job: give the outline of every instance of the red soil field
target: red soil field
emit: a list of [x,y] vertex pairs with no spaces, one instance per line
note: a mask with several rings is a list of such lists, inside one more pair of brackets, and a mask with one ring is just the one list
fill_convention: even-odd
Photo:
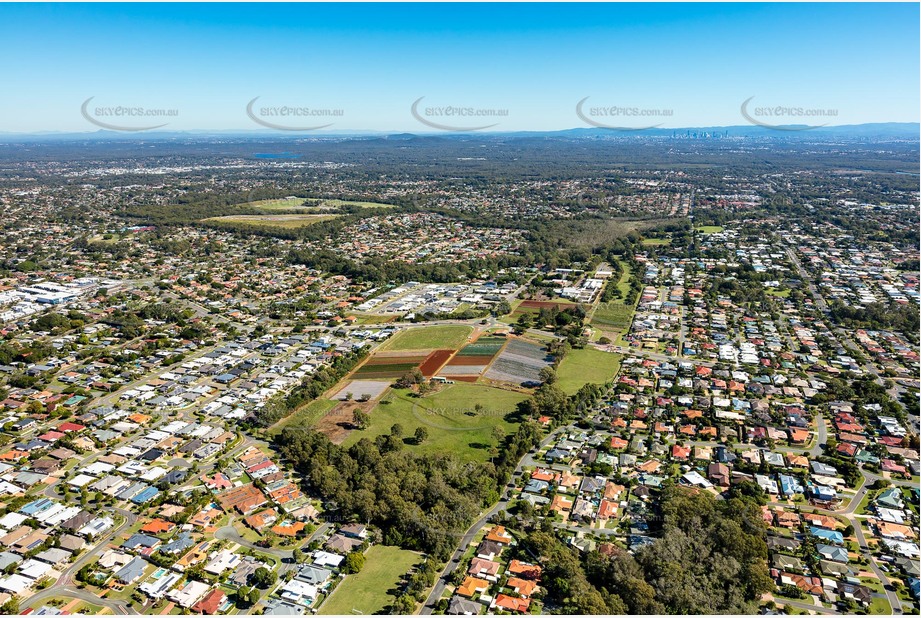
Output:
[[420,365],[420,370],[425,377],[433,377],[438,371],[451,356],[454,352],[454,350],[437,350],[431,353],[425,361]]

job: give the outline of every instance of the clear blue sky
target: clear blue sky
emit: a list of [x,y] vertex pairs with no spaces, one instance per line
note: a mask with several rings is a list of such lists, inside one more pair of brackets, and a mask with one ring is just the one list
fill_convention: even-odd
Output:
[[93,95],[94,105],[178,108],[168,129],[259,129],[244,113],[247,102],[260,95],[260,104],[343,109],[332,129],[419,131],[426,128],[409,114],[412,102],[425,95],[423,106],[451,105],[509,110],[495,130],[548,130],[587,126],[574,114],[577,101],[590,96],[590,104],[670,109],[674,115],[660,121],[667,127],[745,124],[738,108],[751,95],[757,104],[837,109],[839,115],[830,124],[919,120],[919,4],[867,4],[577,4],[290,5],[196,4],[0,5],[0,131],[74,131],[97,130],[79,114],[82,102]]

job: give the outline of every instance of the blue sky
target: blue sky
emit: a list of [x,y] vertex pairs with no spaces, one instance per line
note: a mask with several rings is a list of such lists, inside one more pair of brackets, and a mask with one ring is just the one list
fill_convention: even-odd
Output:
[[[287,106],[342,110],[330,130],[432,131],[409,113],[413,101],[425,96],[422,108],[452,106],[508,110],[493,130],[550,130],[589,126],[575,114],[576,103],[590,96],[585,108],[614,106],[671,111],[668,117],[602,119],[620,126],[660,123],[666,127],[745,124],[739,105],[754,95],[752,104],[837,110],[829,124],[919,120],[919,6],[915,4],[537,4],[481,5],[468,4],[398,5],[375,4],[305,5],[182,4],[0,5],[0,82],[0,131],[97,131],[80,113],[80,104],[92,96],[91,114],[99,106],[136,106],[179,110],[166,129],[262,129],[246,115],[246,103],[258,95],[261,106]],[[486,124],[482,119],[452,118],[453,126]],[[320,124],[316,118],[278,120],[299,126]],[[146,119],[128,118],[123,124],[153,124]]]

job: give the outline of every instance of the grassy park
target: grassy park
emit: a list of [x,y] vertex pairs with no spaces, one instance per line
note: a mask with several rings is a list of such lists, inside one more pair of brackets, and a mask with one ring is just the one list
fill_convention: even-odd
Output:
[[350,615],[379,613],[395,600],[397,585],[405,573],[421,560],[421,555],[395,547],[380,545],[374,545],[366,551],[366,563],[360,572],[346,577],[344,581],[332,592],[319,609],[320,615]]
[[588,348],[571,350],[564,358],[557,371],[559,387],[568,394],[574,394],[584,383],[592,383],[601,384],[613,378],[620,366],[622,355],[611,353],[587,347]]
[[[371,439],[389,433],[392,425],[399,423],[403,428],[403,433],[407,447],[422,452],[453,452],[463,459],[484,461],[489,458],[488,450],[494,444],[493,427],[500,427],[507,433],[514,431],[516,424],[505,419],[507,414],[515,411],[517,404],[527,398],[525,394],[472,383],[458,383],[443,387],[440,391],[423,397],[412,397],[409,390],[395,389],[370,412],[370,426],[366,429],[351,432],[343,445],[349,446],[366,437]],[[417,427],[425,427],[429,436],[422,444],[416,445],[412,437]],[[479,413],[474,412],[478,403],[482,407]]]

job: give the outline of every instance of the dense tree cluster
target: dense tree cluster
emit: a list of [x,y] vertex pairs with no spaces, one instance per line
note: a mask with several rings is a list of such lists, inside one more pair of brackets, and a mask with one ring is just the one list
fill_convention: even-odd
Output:
[[490,463],[461,462],[454,454],[417,454],[404,449],[402,431],[396,430],[373,441],[364,439],[347,449],[332,443],[325,435],[316,432],[286,428],[275,438],[280,450],[302,476],[311,492],[326,500],[344,516],[375,524],[382,529],[384,542],[427,552],[441,560],[447,559],[460,537],[482,508],[498,500],[500,488],[506,483],[520,458],[540,439],[540,429],[536,424],[525,421]]
[[885,304],[879,303],[873,303],[865,305],[849,304],[834,300],[829,307],[832,316],[836,322],[848,327],[886,330],[893,329],[916,337],[921,325],[917,308],[909,303],[900,305],[896,303]]
[[767,567],[765,531],[758,500],[739,493],[720,501],[708,493],[672,486],[663,490],[660,504],[663,524],[660,538],[637,551],[635,556],[619,548],[606,555],[594,550],[583,555],[557,538],[549,528],[529,533],[522,541],[519,550],[525,559],[538,559],[544,567],[542,579],[548,605],[558,614],[754,614],[761,595],[774,588]]

